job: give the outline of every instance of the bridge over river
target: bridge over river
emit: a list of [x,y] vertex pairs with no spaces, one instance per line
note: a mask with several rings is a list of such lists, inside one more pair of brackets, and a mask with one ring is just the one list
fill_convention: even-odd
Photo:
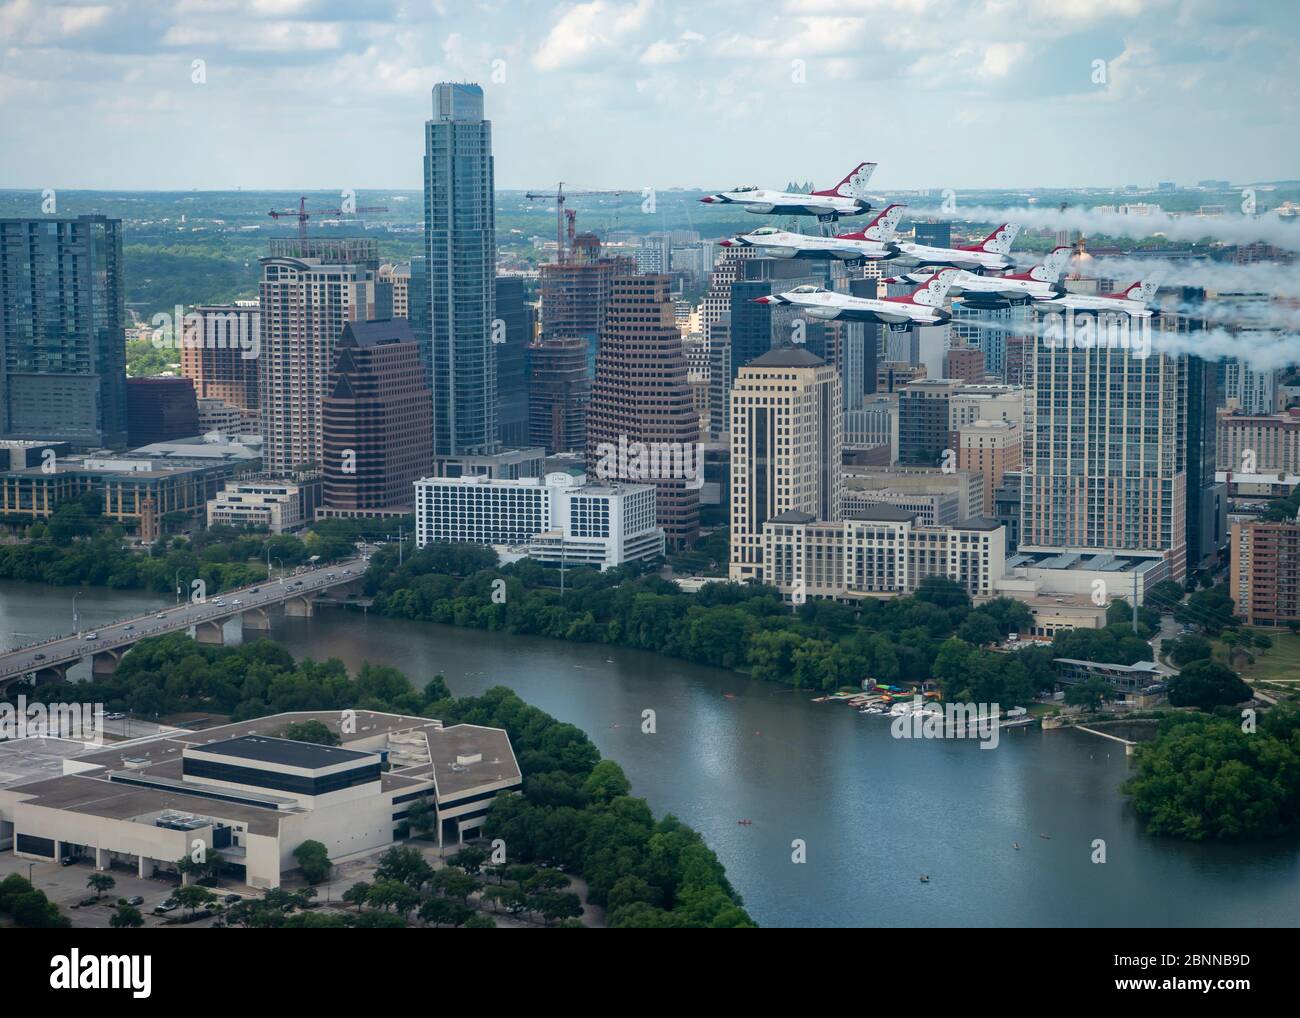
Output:
[[93,674],[111,674],[124,654],[140,639],[193,628],[198,642],[218,644],[223,642],[222,626],[237,615],[245,629],[270,630],[269,607],[283,604],[286,615],[310,617],[328,592],[345,601],[343,588],[358,582],[366,569],[366,559],[356,558],[330,565],[283,575],[254,584],[138,617],[123,619],[92,631],[84,631],[0,654],[0,690],[34,675],[40,680],[63,679],[70,667],[90,656]]

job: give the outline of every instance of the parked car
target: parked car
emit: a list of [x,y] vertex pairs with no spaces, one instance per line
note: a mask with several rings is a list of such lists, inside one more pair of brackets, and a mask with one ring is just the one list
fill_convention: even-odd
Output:
[[113,712],[105,715],[105,720],[125,720],[127,716],[124,712]]
[[127,904],[131,906],[138,906],[144,904],[144,897],[136,895],[127,899]]
[[156,914],[165,914],[176,909],[177,905],[169,900],[167,900],[154,908],[153,912]]
[[61,859],[61,865],[65,867],[74,865],[79,861],[79,857],[75,856],[68,856]]
[[242,896],[238,894],[233,893],[225,895],[222,899],[222,901],[228,904],[233,904],[242,901]]

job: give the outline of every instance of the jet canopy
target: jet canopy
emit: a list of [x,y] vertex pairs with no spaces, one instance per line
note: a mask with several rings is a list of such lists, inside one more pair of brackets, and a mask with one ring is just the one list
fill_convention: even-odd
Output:
[[741,185],[734,188],[732,193],[747,192],[753,192],[760,189],[755,185]]
[[756,236],[768,236],[775,235],[782,232],[779,228],[767,226],[769,227],[762,227],[753,231],[751,235]]
[[830,292],[823,288],[812,285],[802,285],[794,288],[788,292],[799,294],[809,294]]

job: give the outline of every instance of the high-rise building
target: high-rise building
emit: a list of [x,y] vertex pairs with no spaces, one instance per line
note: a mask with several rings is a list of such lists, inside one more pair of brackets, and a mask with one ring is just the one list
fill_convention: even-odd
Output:
[[842,425],[840,381],[834,369],[808,350],[798,347],[785,347],[769,351],[740,369],[730,394],[731,485],[730,518],[730,579],[739,581],[763,579],[763,527],[768,520],[788,512],[804,513],[809,520],[839,521],[842,491]]
[[731,286],[741,277],[742,263],[759,255],[759,249],[754,247],[724,249],[709,275],[709,287],[701,302],[700,329],[707,334],[715,322],[725,314],[729,314],[732,307]]
[[591,400],[592,382],[588,369],[588,341],[580,338],[545,338],[528,350],[528,386],[529,400],[528,441],[530,445],[543,447],[549,455],[586,449],[586,415]]
[[1000,420],[978,420],[959,429],[957,436],[957,469],[981,474],[983,478],[984,506],[981,515],[993,515],[994,492],[999,488],[1006,473],[1020,470],[1022,451],[1021,428],[1017,423]]
[[952,449],[950,431],[950,400],[961,384],[957,381],[941,378],[917,380],[906,385],[899,391],[899,462],[903,464],[928,465],[939,464],[946,450]]
[[1217,469],[1238,474],[1277,473],[1285,475],[1300,475],[1300,410],[1293,409],[1284,413],[1262,416],[1223,412],[1217,413]]
[[586,233],[575,237],[572,250],[563,261],[540,267],[540,331],[544,339],[580,339],[586,342],[589,373],[593,372],[607,306],[615,278],[636,274],[636,259],[625,255],[603,256],[600,240],[594,234]]
[[1145,357],[1115,345],[1081,346],[1037,341],[1032,347],[1032,398],[1026,406],[1022,502],[1021,549],[1141,553],[1165,561],[1168,577],[1181,582],[1186,572],[1186,456],[1187,358],[1155,353]]
[[424,187],[425,203],[425,255],[429,309],[428,369],[433,388],[435,456],[494,451],[498,442],[495,348],[491,341],[496,267],[494,175],[490,121],[484,119],[483,90],[476,84],[441,83],[433,88],[433,116],[425,125]]
[[[588,475],[603,482],[652,480],[657,488],[656,511],[670,546],[681,547],[694,541],[699,532],[699,488],[704,478],[698,414],[694,408],[681,336],[676,326],[668,276],[626,276],[615,281],[608,304],[587,421],[586,454]],[[645,478],[639,462],[625,464],[624,450],[640,445],[647,449],[652,477]],[[617,451],[618,475],[609,477],[610,454]]]
[[145,445],[196,436],[200,433],[198,406],[194,387],[187,378],[145,377],[127,379],[128,407],[128,443],[134,448]]
[[35,219],[0,219],[0,438],[65,440],[80,446],[123,445],[128,440],[121,221],[100,216],[46,217]]
[[729,394],[732,380],[730,338],[730,316],[727,312],[711,325],[708,334],[709,372],[709,420],[708,433],[711,440],[720,440],[729,427]]
[[496,319],[501,325],[493,334],[493,341],[496,346],[496,360],[499,434],[501,443],[506,447],[517,448],[528,443],[529,397],[527,370],[528,349],[534,339],[536,312],[529,302],[524,280],[516,276],[497,276],[495,296]]
[[409,310],[411,268],[410,264],[384,263],[378,270],[378,281],[391,285],[391,318],[409,318]]
[[971,383],[982,383],[986,380],[985,357],[984,352],[975,347],[961,346],[952,346],[945,355],[944,364],[944,377]]
[[182,375],[191,381],[199,399],[218,399],[224,404],[244,410],[259,409],[260,307],[259,301],[238,301],[228,305],[197,305],[184,322],[180,360]]
[[1230,539],[1230,595],[1234,601],[1236,613],[1249,626],[1284,626],[1300,621],[1300,523],[1295,520],[1271,521],[1234,521]]
[[348,322],[374,318],[378,243],[368,239],[271,240],[269,257],[261,259],[259,385],[265,471],[281,475],[318,469],[322,455],[321,406],[326,394],[337,342]]
[[414,503],[414,482],[430,473],[432,462],[432,406],[423,379],[419,349],[406,319],[396,319],[348,323],[339,339],[328,392],[322,404],[324,504],[330,515],[367,516],[409,512]]

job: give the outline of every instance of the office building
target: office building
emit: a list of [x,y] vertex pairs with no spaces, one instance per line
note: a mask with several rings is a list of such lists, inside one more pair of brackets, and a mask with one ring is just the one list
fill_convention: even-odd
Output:
[[285,475],[320,469],[323,451],[321,412],[338,341],[347,323],[375,318],[378,258],[377,241],[364,239],[271,240],[269,257],[261,259],[260,312],[260,402],[264,464],[268,472]]
[[1244,474],[1273,473],[1300,474],[1300,409],[1292,409],[1283,413],[1268,415],[1251,415],[1228,411],[1217,413],[1216,448],[1216,462],[1218,470]]
[[905,385],[899,392],[899,463],[932,466],[940,463],[946,452],[951,450],[949,401],[961,383],[943,378],[926,378]]
[[273,478],[250,478],[228,481],[205,508],[208,527],[220,525],[264,529],[273,534],[287,533],[307,525],[315,518],[321,500],[323,484],[319,478],[311,478],[301,481],[278,480]]
[[[176,873],[177,860],[192,856],[196,845],[221,855],[230,874],[250,887],[272,889],[299,866],[293,852],[306,841],[319,841],[333,860],[383,850],[406,834],[408,809],[416,801],[429,803],[438,846],[459,844],[479,831],[497,795],[521,788],[521,772],[505,730],[375,712],[334,710],[280,714],[197,731],[170,728],[167,734],[68,758],[69,772],[0,789],[0,842],[21,858],[49,862],[84,854],[98,871],[127,866],[142,879]],[[342,744],[328,746],[283,738],[290,725],[323,723]]]
[[0,219],[0,438],[64,440],[83,448],[126,445],[128,438],[121,221],[100,216],[61,217],[45,216],[33,219]]
[[763,528],[768,520],[789,512],[805,513],[811,520],[834,522],[841,518],[842,396],[835,369],[804,348],[787,347],[769,351],[740,369],[731,393],[730,579],[737,581],[763,581]]
[[495,479],[485,476],[422,479],[416,483],[416,543],[421,548],[433,542],[467,542],[486,545],[526,548],[529,557],[568,566],[589,565],[605,570],[632,560],[656,558],[664,553],[664,530],[655,523],[656,488],[653,484],[586,484],[587,477],[554,471],[543,478]]
[[549,454],[586,449],[586,413],[591,400],[592,381],[589,369],[589,340],[576,338],[544,338],[528,350],[528,380],[529,402],[528,437],[530,445],[542,447]]
[[413,482],[432,471],[432,409],[429,393],[424,384],[419,349],[406,319],[348,323],[339,339],[327,396],[322,405],[324,505],[329,515],[359,517],[407,513],[413,505]]
[[[681,336],[675,325],[669,278],[660,275],[622,277],[614,282],[607,309],[587,418],[586,473],[602,482],[647,479],[638,464],[629,464],[622,450],[642,446],[660,462],[651,464],[651,479],[657,488],[656,509],[670,547],[685,547],[694,541],[699,531],[699,488],[702,482],[699,417],[694,408]],[[618,450],[616,475],[607,472],[610,451]]]
[[498,444],[496,350],[491,340],[496,270],[494,171],[490,121],[484,119],[484,93],[477,84],[438,83],[433,89],[433,117],[426,122],[424,168],[426,284],[417,286],[412,265],[412,289],[428,302],[428,368],[433,390],[435,455],[493,452]]
[[496,359],[499,437],[502,445],[509,448],[517,448],[528,444],[529,399],[527,366],[528,350],[533,342],[536,329],[536,311],[529,302],[525,281],[518,276],[497,276],[495,282],[496,324],[492,338],[496,348]]
[[377,274],[378,280],[391,286],[391,317],[409,319],[411,264],[386,263],[379,266]]
[[1017,423],[999,420],[978,420],[959,429],[957,433],[957,466],[960,470],[981,474],[984,494],[982,514],[994,516],[994,496],[1006,473],[1020,470],[1022,453],[1022,430]]
[[197,436],[200,432],[197,402],[193,385],[185,378],[144,377],[127,379],[128,428],[128,440],[131,447]]
[[843,516],[849,518],[880,505],[889,505],[915,513],[924,526],[946,526],[959,524],[982,516],[985,512],[983,478],[979,473],[955,468],[906,466],[880,467],[849,464],[843,468]]

